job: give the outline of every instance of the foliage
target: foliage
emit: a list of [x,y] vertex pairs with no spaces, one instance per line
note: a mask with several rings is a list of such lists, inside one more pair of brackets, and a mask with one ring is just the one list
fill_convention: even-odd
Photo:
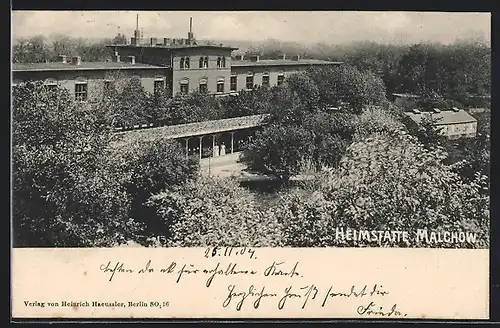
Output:
[[274,215],[272,209],[265,211],[258,210],[252,194],[237,185],[236,181],[229,179],[212,180],[208,179],[202,179],[198,182],[190,182],[174,191],[166,191],[152,196],[148,203],[150,207],[154,208],[163,221],[163,229],[158,231],[166,237],[166,246],[173,247],[230,246],[245,246],[268,247],[281,246],[281,228]]
[[447,137],[441,133],[442,126],[441,128],[436,124],[439,123],[439,118],[435,117],[432,113],[423,113],[419,115],[423,115],[419,124],[416,124],[408,119],[407,120],[410,133],[414,136],[428,149],[445,146],[447,142]]
[[[128,149],[121,149],[120,160],[124,163],[121,169],[126,174],[126,179],[123,183],[131,199],[131,205],[130,216],[143,225],[143,230],[142,235],[147,238],[151,236],[161,224],[155,214],[150,211],[144,204],[151,195],[158,193],[163,190],[168,190],[197,178],[199,171],[199,166],[198,159],[190,157],[186,158],[182,149],[175,141],[169,140],[156,139],[154,142],[141,141],[128,145]],[[142,238],[140,242],[145,243],[146,239]]]
[[114,169],[106,148],[109,138],[109,132],[101,120],[102,116],[94,114],[100,109],[76,106],[66,89],[47,90],[41,83],[17,86],[13,91],[13,128],[12,143],[13,165],[13,210],[14,244],[18,246],[62,246],[66,247],[107,246],[122,243],[133,236],[137,230],[136,224],[127,218],[129,202],[125,189],[121,185],[121,177]]
[[[486,178],[478,175],[471,183],[465,183],[452,171],[451,167],[442,164],[442,159],[447,155],[440,150],[428,151],[411,136],[397,133],[390,136],[382,135],[352,144],[337,170],[327,170],[318,176],[316,192],[308,196],[303,194],[285,197],[281,206],[277,211],[285,231],[285,241],[286,245],[303,247],[318,246],[388,246],[411,247],[469,247],[474,248],[489,247],[489,197],[482,192],[486,185]],[[336,227],[363,230],[391,230],[408,231],[410,235],[410,243],[392,242],[384,244],[370,241],[356,242],[336,238]],[[457,242],[428,245],[424,241],[416,242],[415,237],[416,229],[427,229],[435,231],[462,231],[477,232],[478,243]]]
[[283,181],[287,181],[293,176],[298,173],[300,166],[300,161],[311,157],[314,150],[314,143],[313,134],[309,131],[301,127],[293,126],[270,125],[257,132],[255,137],[246,150],[244,159],[252,169],[262,171],[273,175]]
[[363,140],[374,134],[381,133],[391,133],[400,130],[404,127],[398,115],[393,111],[378,106],[367,108],[358,116],[357,116],[353,124],[355,128],[354,139],[358,141]]
[[311,68],[308,72],[309,76],[315,83],[319,92],[319,103],[321,107],[327,107],[331,106],[338,107],[345,107],[353,113],[358,114],[367,106],[374,105],[381,105],[386,100],[385,91],[385,87],[382,80],[369,71],[365,72],[359,71],[354,67],[346,65],[324,68]]
[[15,63],[27,63],[51,61],[58,61],[58,55],[66,55],[69,59],[73,56],[81,56],[82,61],[105,61],[110,58],[111,52],[106,46],[119,40],[123,40],[124,36],[119,34],[113,40],[107,39],[92,42],[81,38],[74,38],[64,35],[57,35],[51,36],[50,40],[46,36],[38,35],[27,38],[22,38],[15,41],[12,48],[12,61]]
[[186,95],[182,94],[177,95],[171,100],[169,110],[171,114],[171,124],[179,124],[195,122],[199,122],[211,120],[215,120],[223,118],[223,110],[218,100],[212,95],[197,92],[193,92]]

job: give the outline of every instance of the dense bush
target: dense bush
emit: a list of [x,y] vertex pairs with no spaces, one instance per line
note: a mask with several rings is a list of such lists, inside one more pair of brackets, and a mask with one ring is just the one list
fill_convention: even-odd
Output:
[[154,209],[163,220],[163,229],[158,230],[159,234],[166,237],[165,246],[176,247],[225,246],[248,246],[271,247],[281,245],[281,228],[272,210],[260,211],[252,195],[246,190],[238,186],[236,181],[228,179],[212,180],[203,179],[198,182],[190,182],[174,191],[165,191],[150,197],[149,206]]
[[[351,145],[338,170],[331,170],[319,175],[316,187],[317,191],[308,198],[303,195],[284,198],[280,216],[285,232],[285,244],[292,246],[388,246],[411,247],[468,247],[472,248],[489,247],[489,196],[483,193],[487,187],[487,178],[479,175],[470,183],[464,183],[451,167],[442,164],[442,159],[447,156],[440,150],[428,151],[411,136],[397,133],[393,135],[379,135]],[[394,243],[380,244],[364,241],[360,243],[336,238],[335,230],[337,227],[365,230],[391,230],[410,231],[410,243]],[[423,242],[418,243],[414,241],[416,229],[429,229],[435,231],[462,231],[477,232],[478,243],[459,243],[427,244]]]
[[301,161],[311,158],[314,151],[314,143],[313,134],[305,128],[294,126],[271,125],[258,132],[253,140],[248,146],[245,152],[244,159],[252,169],[273,175],[283,181],[287,181],[299,172]]
[[141,235],[137,236],[137,240],[146,245],[149,237],[156,234],[157,229],[161,228],[162,224],[156,214],[144,205],[150,196],[164,190],[169,190],[197,178],[199,173],[199,159],[191,157],[186,158],[184,151],[174,140],[167,140],[157,139],[153,142],[147,141],[142,141],[130,144],[126,147],[119,150],[119,156],[123,165],[120,167],[124,177],[123,183],[131,200],[130,217],[142,225]]

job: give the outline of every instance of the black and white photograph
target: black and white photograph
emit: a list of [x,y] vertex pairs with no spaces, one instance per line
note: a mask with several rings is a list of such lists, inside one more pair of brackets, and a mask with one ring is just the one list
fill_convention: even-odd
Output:
[[489,184],[491,58],[489,13],[391,12],[235,12],[13,12],[12,89],[13,238],[15,247],[113,247],[124,245],[151,247],[238,246],[289,247],[393,247],[489,248]]
[[[17,249],[111,248],[118,249],[202,248],[211,257],[264,248],[342,248],[490,250],[491,13],[483,12],[313,11],[30,11],[12,11],[11,106],[12,248]],[[383,316],[405,315],[399,305],[376,313],[370,305],[357,305],[357,314],[371,313]],[[127,268],[109,261],[100,266],[100,271],[126,274]],[[286,272],[275,261],[267,272],[294,276],[297,266]],[[226,303],[239,288],[231,285]],[[150,260],[142,272],[154,270]],[[39,304],[23,298],[26,307]],[[353,286],[349,295],[357,295]]]

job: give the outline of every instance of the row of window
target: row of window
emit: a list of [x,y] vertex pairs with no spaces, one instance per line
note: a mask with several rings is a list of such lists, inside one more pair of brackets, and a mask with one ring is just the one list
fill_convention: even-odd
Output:
[[[189,91],[189,79],[185,79],[180,81],[180,92],[186,95]],[[246,89],[250,90],[254,88],[254,78],[253,74],[248,74],[246,78]],[[199,93],[208,93],[207,83],[207,79],[202,79],[199,83]],[[224,93],[224,78],[218,78],[217,82],[216,93]],[[237,91],[237,76],[230,76],[230,91]],[[269,74],[264,74],[262,77],[262,86],[270,86],[270,81]],[[285,78],[284,74],[280,74],[277,78],[277,85],[283,84]]]
[[[180,69],[189,69],[190,67],[190,57],[181,57],[180,60]],[[207,56],[203,56],[199,58],[198,68],[208,68],[208,58]],[[217,68],[226,68],[226,58],[224,57],[218,57],[217,60]]]
[[[88,97],[88,86],[87,81],[81,80],[75,80],[75,87],[74,92],[75,96],[75,100],[80,101],[87,101]],[[154,80],[154,92],[156,93],[161,90],[165,90],[166,87],[164,79],[158,78]],[[55,89],[57,86],[57,81],[52,79],[48,79],[44,84],[46,88],[51,89]],[[110,91],[112,80],[104,80],[104,85],[103,89],[105,93]]]

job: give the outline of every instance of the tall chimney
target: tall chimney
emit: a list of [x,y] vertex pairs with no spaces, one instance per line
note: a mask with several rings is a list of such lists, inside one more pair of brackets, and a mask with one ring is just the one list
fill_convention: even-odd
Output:
[[190,25],[188,35],[188,44],[192,44],[191,43],[194,38],[194,36],[192,30],[192,17],[190,17]]

